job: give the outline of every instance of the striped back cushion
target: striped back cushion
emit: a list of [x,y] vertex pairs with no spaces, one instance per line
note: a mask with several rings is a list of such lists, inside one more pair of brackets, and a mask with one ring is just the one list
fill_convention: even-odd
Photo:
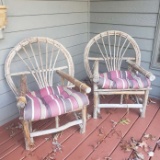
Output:
[[143,75],[141,74],[136,74],[132,73],[129,71],[119,71],[115,70],[117,71],[112,71],[100,74],[100,75],[98,83],[97,83],[100,88],[109,89],[131,89],[129,88],[135,89],[146,88],[150,87],[150,80]]
[[27,96],[27,104],[24,109],[23,114],[23,116],[25,120],[36,121],[42,119],[46,119],[52,117],[53,117],[64,114],[69,112],[78,110],[85,106],[86,106],[90,103],[89,102],[87,95],[83,94],[72,89],[67,88],[62,86],[59,86],[55,88],[49,87],[41,89],[40,90],[35,92],[31,92],[27,93],[26,98]]

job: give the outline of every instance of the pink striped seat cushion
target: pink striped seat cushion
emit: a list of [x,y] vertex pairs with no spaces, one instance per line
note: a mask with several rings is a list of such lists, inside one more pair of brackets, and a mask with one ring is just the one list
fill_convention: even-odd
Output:
[[59,86],[55,88],[49,87],[41,89],[40,90],[35,92],[31,92],[27,93],[26,98],[27,96],[27,104],[24,109],[23,114],[24,119],[26,120],[35,121],[48,118],[53,117],[64,114],[69,112],[78,110],[83,108],[83,106],[85,106],[89,104],[89,101],[87,96],[86,95],[76,91],[75,90],[60,86]]
[[101,73],[99,79],[98,83],[97,83],[100,88],[107,89],[131,89],[129,88],[135,89],[146,88],[150,87],[150,80],[143,75],[141,74],[136,74],[132,73],[129,71],[121,71],[115,70],[117,71],[112,71],[105,73]]

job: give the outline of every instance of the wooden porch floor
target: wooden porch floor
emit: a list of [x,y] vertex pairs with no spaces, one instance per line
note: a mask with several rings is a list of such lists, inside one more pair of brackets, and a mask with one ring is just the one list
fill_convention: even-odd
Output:
[[[155,104],[151,103],[148,105],[146,113],[146,118],[140,118],[138,110],[134,109],[130,109],[128,113],[126,109],[102,109],[101,113],[101,117],[96,120],[89,118],[87,125],[87,130],[85,134],[80,134],[78,126],[72,127],[64,131],[59,135],[58,139],[58,143],[60,143],[62,148],[59,152],[57,149],[53,143],[53,135],[48,135],[35,138],[35,145],[31,152],[24,149],[24,143],[22,131],[20,123],[17,119],[5,125],[0,128],[0,160],[54,160],[52,159],[61,160],[65,159],[68,160],[132,160],[133,153],[137,153],[137,156],[144,156],[144,160],[160,160],[160,143],[156,143],[160,138],[160,101],[154,100],[156,102]],[[142,141],[144,143],[139,143],[142,147],[138,147],[137,151],[135,152],[128,147],[127,146],[127,151],[122,150],[122,144],[127,143],[128,140],[129,145],[131,140],[141,142]],[[50,119],[43,121],[34,123],[33,127],[36,129],[50,128],[53,124],[53,121]],[[110,102],[119,100],[117,97],[106,97],[101,100]],[[66,122],[66,119],[72,118],[71,115],[61,117],[61,123]],[[93,104],[90,104],[88,111],[92,115]],[[151,151],[155,152],[153,157],[149,157],[148,154]],[[127,145],[123,145],[124,149]],[[126,118],[130,121],[125,121]],[[91,102],[93,102],[92,97],[91,98]],[[143,137],[145,133],[146,138]],[[135,141],[134,144],[138,145]]]

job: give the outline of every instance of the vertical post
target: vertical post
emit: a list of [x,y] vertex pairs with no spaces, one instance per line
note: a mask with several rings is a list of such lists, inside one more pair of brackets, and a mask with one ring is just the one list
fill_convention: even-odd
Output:
[[[29,121],[29,129],[30,133],[31,133],[33,129],[32,128],[32,123],[33,122]],[[33,137],[29,138],[31,139],[31,143],[34,143]]]
[[30,122],[23,120],[22,121],[23,126],[24,136],[25,140],[26,150],[30,150],[32,145],[33,145],[33,144],[30,137],[29,123]]
[[124,94],[120,95],[120,104],[123,104],[123,99],[124,95],[122,95]]
[[55,118],[56,126],[57,129],[59,126],[59,117],[57,115]]
[[142,110],[141,117],[143,117],[144,119],[145,115],[146,109],[148,99],[149,91],[150,90],[146,90],[145,92],[143,104],[143,109]]
[[86,125],[87,117],[86,119],[87,113],[87,107],[85,105],[82,110],[82,121],[83,125],[82,123],[83,127],[81,129],[81,133],[85,133],[86,129]]
[[[94,109],[93,118],[96,119],[97,119],[97,118],[98,114],[97,116],[98,112],[98,108],[99,98],[98,92],[96,92],[94,91]],[[97,89],[98,88],[96,84],[94,82],[94,87],[93,85],[95,91],[96,88]]]

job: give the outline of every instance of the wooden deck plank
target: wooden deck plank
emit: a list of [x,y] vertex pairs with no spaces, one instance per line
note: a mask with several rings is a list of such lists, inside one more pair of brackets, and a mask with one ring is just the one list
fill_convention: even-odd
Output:
[[[46,155],[48,158],[49,154],[50,156],[53,154],[51,154],[54,148],[54,144],[53,146],[52,141],[53,137],[50,135],[48,136],[49,140],[43,142],[43,145],[42,143],[38,145],[40,146],[35,145],[37,146],[35,150],[34,149],[35,154],[33,155],[28,155],[22,160],[28,160],[28,158],[35,158],[36,160],[37,156],[38,155],[39,155],[38,158],[41,159],[45,159]],[[65,141],[76,132],[78,132],[78,134],[80,134],[79,131],[79,126],[75,126],[70,128],[66,130],[65,129],[62,133],[62,137],[61,135],[58,139],[58,143],[63,144],[64,140]],[[65,122],[65,119],[62,120]],[[44,152],[43,153],[43,154],[40,153]]]
[[8,127],[14,124],[18,124],[19,120],[18,118],[16,119],[12,120],[14,121],[9,122],[6,124],[0,127],[0,145],[4,143],[6,140],[7,142],[7,138],[9,138],[10,133],[8,129],[7,131],[7,127]]
[[[20,119],[18,119],[14,120],[11,124],[10,122],[7,126],[6,124],[4,128],[3,126],[3,131],[1,135],[0,136],[0,146],[13,138],[19,134],[23,133],[22,132],[22,128],[15,128],[17,127],[22,124],[21,123],[19,120]],[[36,127],[40,126],[46,123],[47,120],[42,121],[34,122],[33,123],[33,129],[36,129]]]
[[[7,141],[1,145],[0,146],[0,157],[2,157],[9,153],[9,151],[11,151],[18,147],[19,146],[24,144],[24,138],[22,129],[19,129],[18,132],[16,131],[14,136],[12,137],[9,136],[9,134],[7,134],[8,138],[7,136]],[[33,124],[33,129],[40,129],[44,126],[50,121],[48,120],[44,120],[46,121],[37,122]]]
[[[83,141],[84,141],[86,137],[88,137],[90,133],[93,133],[91,132],[95,129],[95,125],[98,126],[103,120],[103,113],[102,115],[102,120],[101,118],[98,122],[97,120],[97,124],[93,122],[93,119],[87,122],[87,126],[86,133],[82,134],[77,133],[79,132],[75,132],[75,134],[66,141],[63,143],[62,144],[64,149],[62,154],[58,152],[56,155],[56,159],[62,159],[67,156],[70,152],[72,152],[75,148],[77,146]],[[102,98],[101,100],[104,101],[108,101],[106,102],[110,103],[108,102],[112,100],[114,96],[112,96],[107,99],[107,100]],[[91,107],[91,113],[93,110],[93,104]],[[68,143],[70,143],[71,141],[72,143],[68,145]],[[104,113],[105,115],[106,117],[106,113]],[[54,152],[50,153],[53,154],[53,153]],[[109,116],[108,114],[107,116]],[[66,146],[68,147],[65,147]]]
[[[28,160],[28,158],[33,159],[45,159],[45,157],[49,155],[53,150],[54,149],[54,145],[52,143],[52,136],[50,135],[44,137],[50,138],[49,139],[49,140],[42,142],[38,145],[35,145],[38,147],[34,150],[34,154],[30,155],[32,154],[25,155],[27,156],[22,160]],[[64,131],[63,130],[63,134],[62,137],[64,138],[59,138],[58,141],[60,144],[64,142],[67,139],[73,134],[77,131],[79,134],[79,130],[78,126],[74,126],[76,127],[72,127]]]
[[[35,148],[31,151],[22,155],[21,154],[22,159],[34,158],[35,159],[44,159],[46,156],[47,155],[53,151],[53,147],[52,140],[53,135],[43,135],[45,136],[37,137],[36,136],[35,143]],[[75,126],[70,128],[65,131],[64,132],[63,140],[61,141],[63,141],[70,136],[75,132],[78,130],[79,130],[79,126]],[[68,120],[73,120],[74,116],[68,115],[64,116],[63,115],[61,119],[60,118],[60,123],[62,124],[66,122],[66,118]],[[50,125],[49,125],[48,128],[52,126]],[[47,141],[44,139],[48,139]],[[20,149],[19,147],[18,151]],[[16,155],[18,158],[17,154]],[[16,150],[15,152],[17,152]],[[92,106],[92,103],[91,104]]]
[[[152,122],[149,126],[146,131],[146,133],[152,135],[156,137],[156,140],[146,140],[147,145],[151,147],[151,151],[153,148],[153,152],[155,147],[156,147],[156,141],[159,139],[160,135],[160,110],[159,108],[158,112],[154,117]],[[145,156],[145,160],[149,160],[150,158],[146,153],[145,155],[145,152],[141,152],[144,153]],[[159,152],[159,158],[160,156],[160,150]],[[152,158],[151,159],[156,158],[154,157]],[[159,160],[159,159],[160,158],[156,159]]]
[[154,156],[150,159],[153,160],[160,160],[160,149],[157,148],[159,147],[156,147],[154,152]]
[[[157,105],[151,105],[147,107],[146,116],[146,118],[138,118],[138,119],[134,125],[132,127],[127,134],[123,139],[124,140],[129,141],[131,137],[134,137],[134,139],[139,140],[140,140],[142,136],[146,130],[153,119],[153,118],[157,112],[158,110],[158,109]],[[121,150],[120,145],[120,143],[115,150],[110,156],[114,159],[118,156],[117,155],[122,159],[129,158],[131,154],[131,152],[125,152]]]
[[[34,151],[38,148],[42,146],[45,142],[48,142],[45,140],[52,137],[52,135],[43,135],[45,136],[35,137],[35,147],[31,150],[33,151],[25,151],[24,148],[24,142],[21,143],[23,144],[21,144],[11,152],[9,152],[11,153],[7,155],[4,157],[8,160],[12,160],[14,154],[15,159],[18,159],[20,157],[24,158],[28,156],[28,155],[32,155],[30,156],[34,155]],[[41,129],[45,129],[50,128],[53,126],[53,122],[50,122],[49,120],[48,124],[45,125],[41,127]],[[62,116],[62,122],[65,121],[66,116],[64,119]],[[42,151],[41,153],[43,153]]]
[[[86,159],[94,150],[93,146],[97,148],[99,145],[100,139],[102,137],[98,136],[99,132],[99,129],[103,128],[105,131],[107,135],[112,129],[111,119],[112,120],[119,121],[126,113],[124,109],[120,109],[122,110],[116,110],[116,115],[115,113],[111,114],[107,117],[104,120],[100,125],[94,125],[100,120],[95,120],[92,122],[95,127],[95,129],[91,135],[80,145],[74,150],[72,151],[75,151],[70,153],[72,154],[67,157],[68,160],[76,159],[77,156],[77,159]],[[76,141],[77,138],[75,137],[73,137],[73,141]],[[102,114],[105,114],[106,110],[107,109],[103,109],[104,113]],[[61,159],[67,158],[65,157],[61,157]],[[84,149],[85,147],[85,151]]]
[[[151,152],[153,149],[153,153],[156,146],[156,142],[159,138],[160,134],[159,130],[160,131],[159,119],[160,115],[160,110],[158,106],[158,112],[154,115],[152,120],[151,123],[149,123],[147,128],[143,134],[142,135],[141,140],[146,142],[146,144],[151,148]],[[144,155],[144,159],[147,160],[151,160],[152,158],[148,156],[148,152],[150,151],[145,152],[144,149],[140,148],[137,150]],[[156,137],[156,140],[152,140],[150,139],[146,140],[143,136],[144,134],[148,134],[152,135]],[[153,110],[153,107],[152,110],[150,112],[154,111]],[[154,155],[153,159],[155,157]],[[157,160],[159,160],[158,158]]]
[[[18,139],[15,139],[15,143],[11,145],[10,148],[1,153],[0,158],[1,160],[1,158],[4,159],[8,159],[8,160],[13,158],[14,152],[15,154],[15,159],[19,159],[18,158],[23,156],[23,153],[25,153],[25,148],[23,134],[21,131],[21,134],[16,137],[14,137]],[[47,128],[48,126],[52,124],[53,123],[48,120],[46,122],[46,119],[44,124],[43,122],[40,126],[36,126],[36,128],[41,129]],[[10,145],[10,142],[8,142],[9,144]],[[26,154],[28,152],[27,150]],[[3,145],[2,146],[3,148]]]
[[[138,140],[142,139],[144,133],[152,134],[158,138],[160,138],[160,124],[159,126],[160,118],[160,101],[157,100],[157,104],[150,104],[147,108],[146,114],[146,118],[139,118],[138,114],[138,110],[134,109],[130,110],[130,112],[127,116],[131,121],[129,125],[124,125],[118,124],[115,129],[122,132],[122,138],[121,138],[115,134],[112,135],[113,127],[111,121],[112,120],[119,122],[122,117],[126,117],[126,109],[118,109],[114,112],[111,111],[114,109],[102,109],[102,118],[96,120],[92,119],[92,118],[88,120],[87,126],[87,130],[85,134],[79,134],[79,126],[75,126],[68,129],[62,132],[62,136],[58,137],[58,141],[62,146],[62,152],[56,152],[55,158],[58,160],[86,160],[84,159],[93,160],[103,160],[106,156],[110,156],[114,160],[124,160],[126,157],[126,160],[131,156],[131,152],[125,152],[121,150],[120,143],[121,140],[128,140],[132,137]],[[21,130],[16,131],[16,133],[13,138],[9,137],[10,131],[5,128],[13,123],[19,123],[16,119],[1,127],[0,128],[0,160],[51,160],[53,157],[53,150],[54,146],[52,142],[53,135],[48,135],[37,137],[35,139],[35,146],[32,151],[26,151],[24,148],[24,144],[23,135]],[[160,151],[156,146],[156,141],[148,140],[145,142],[154,149],[155,153],[153,157],[149,159],[146,153],[143,152],[143,149],[139,151],[145,154],[145,160],[160,160]],[[37,122],[33,125],[42,129],[51,127],[54,124],[48,119],[44,124]],[[68,118],[72,119],[72,115],[62,116],[60,123],[65,123]],[[100,129],[105,131],[105,138],[102,142],[97,144],[97,142],[100,142],[100,137],[103,138],[104,133],[100,135]],[[93,102],[91,96],[91,102],[88,113],[92,114],[93,108]],[[102,98],[103,101],[110,100],[115,101],[115,99],[105,97],[105,99]],[[105,111],[110,111],[113,113],[108,113]],[[44,138],[48,138],[47,140]]]
[[[80,144],[87,140],[86,139],[86,138],[91,136],[90,134],[95,131],[95,124],[97,127],[101,125],[101,124],[104,120],[104,118],[100,119],[99,118],[96,122],[96,124],[94,121],[90,121],[88,124],[86,133],[82,135],[76,133],[67,141],[63,144],[64,148],[65,148],[62,154],[60,153],[56,155],[57,159],[66,159],[67,156],[73,152],[75,152],[75,148],[79,146]],[[80,158],[77,154],[76,158],[77,156],[77,159],[81,159]],[[87,150],[86,146],[87,147],[86,145],[85,150]],[[84,155],[84,152],[83,153]]]
[[[42,144],[45,143],[45,140],[43,139],[51,137],[51,135],[47,135],[47,136],[36,137],[35,140],[35,147],[32,151],[28,152],[27,150],[25,153],[24,148],[24,141],[22,137],[22,141],[21,139],[20,143],[17,144],[17,147],[16,145],[12,147],[9,148],[9,150],[7,150],[7,153],[3,152],[1,156],[0,154],[0,159],[5,157],[5,159],[10,160],[8,159],[12,159],[14,154],[15,154],[15,158],[19,159],[17,158],[19,157],[24,158],[28,156],[29,155],[34,155],[30,153],[33,153],[39,146],[40,148]],[[49,122],[47,125],[41,127],[40,129],[49,128],[53,125],[53,124]],[[60,123],[64,123],[66,122],[65,118],[68,119],[68,117],[62,117],[62,118],[60,122]],[[76,127],[76,129],[74,131],[78,129]],[[50,121],[50,119],[47,120]],[[44,154],[45,156],[47,155],[45,154]],[[41,153],[43,153],[42,151]],[[7,154],[8,152],[8,156]],[[72,118],[73,120],[73,117]]]
[[[117,146],[120,143],[121,139],[122,138],[115,134],[114,135],[110,134],[111,135],[106,137],[104,142],[87,158],[88,160],[93,159],[105,159],[105,157],[109,156],[114,150],[116,145]],[[119,123],[115,128],[116,131],[119,132],[117,131],[121,132],[121,136],[124,137],[128,131],[130,129],[137,119],[139,117],[137,112],[135,110],[131,110],[129,114],[125,115],[121,118],[128,118],[130,121],[131,122],[127,125],[123,125]],[[123,112],[126,113],[126,109],[119,109],[119,112]],[[114,115],[117,116],[117,115],[118,114]],[[117,119],[116,122],[118,122]],[[119,118],[118,120],[120,120]]]
[[[22,160],[28,160],[29,157],[29,159],[32,158],[30,159],[35,158],[36,160],[37,156],[38,155],[39,155],[38,158],[41,159],[46,159],[44,158],[52,156],[52,154],[54,146],[52,143],[52,139],[53,138],[49,137],[50,139],[42,144],[41,144],[34,150],[35,154],[33,155],[28,155]],[[66,141],[71,136],[77,132],[79,134],[80,134],[79,131],[79,126],[76,126],[72,127],[68,129],[63,131],[62,134],[63,132],[62,137],[61,135],[58,139],[58,143],[62,144],[63,146],[64,141]],[[89,114],[92,114],[92,110],[93,106],[92,108],[93,105],[92,100],[88,108],[88,110],[87,108]],[[69,119],[67,117],[62,120],[65,122],[65,119]],[[87,120],[90,121],[90,120],[91,119]],[[43,155],[42,153],[43,151]]]

